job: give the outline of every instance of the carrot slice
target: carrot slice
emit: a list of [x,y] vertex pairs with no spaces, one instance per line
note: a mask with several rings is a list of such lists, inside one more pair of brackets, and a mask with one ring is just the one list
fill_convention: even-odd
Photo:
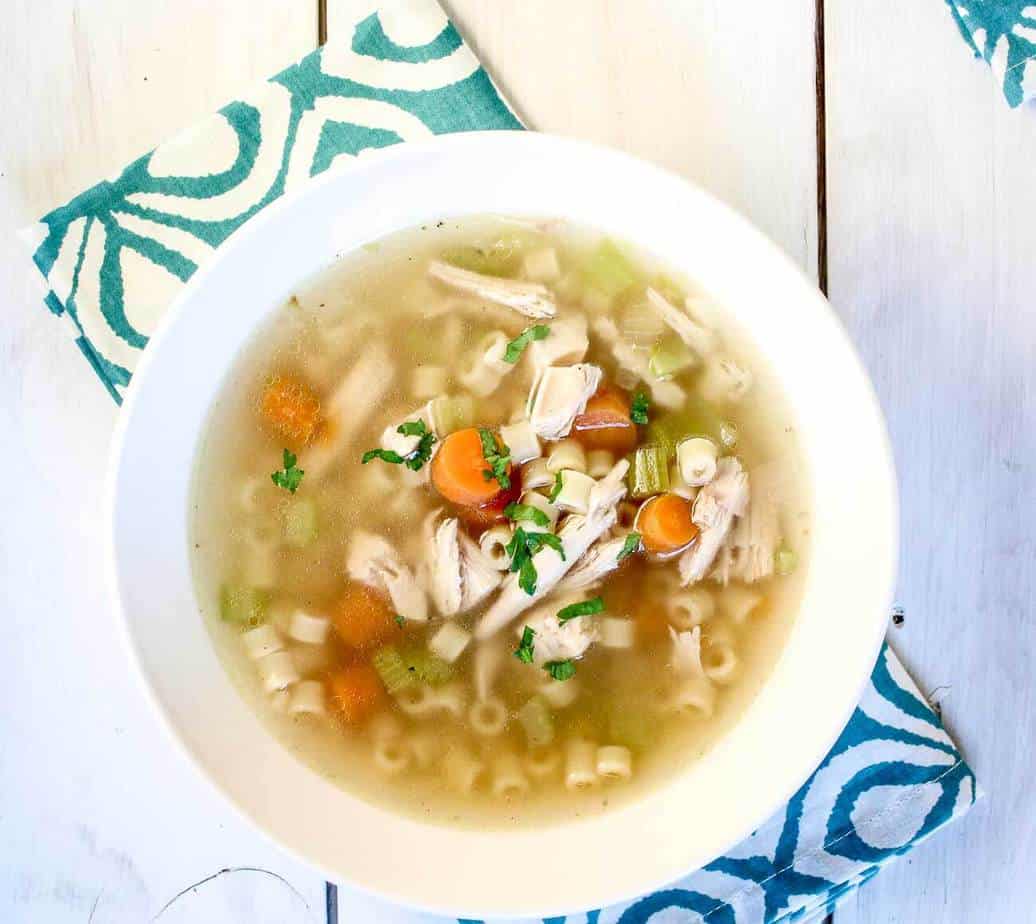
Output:
[[390,599],[379,591],[360,582],[350,581],[332,609],[330,614],[333,627],[344,644],[359,650],[367,650],[385,641],[399,633],[400,628],[395,621]]
[[[481,507],[495,500],[502,491],[497,479],[485,477],[490,468],[484,457],[480,435],[476,427],[453,432],[443,440],[431,464],[432,483],[441,495],[448,500],[466,507]],[[509,466],[509,473],[513,474],[513,466]]]
[[572,435],[586,450],[607,450],[617,454],[629,453],[635,448],[638,437],[637,430],[630,417],[630,403],[628,397],[620,389],[605,384],[588,401],[584,412],[576,417],[572,429]]
[[260,405],[262,416],[276,432],[296,445],[303,445],[313,438],[320,423],[320,400],[305,383],[293,378],[278,375],[269,381],[264,390]]
[[692,521],[690,503],[679,495],[668,493],[655,496],[646,502],[641,508],[638,515],[635,528],[640,532],[645,549],[650,552],[663,554],[675,552],[689,545],[698,535],[699,529]]
[[361,722],[370,716],[385,699],[385,692],[376,670],[368,663],[354,663],[335,670],[327,678],[329,698],[341,716],[347,723],[354,724]]

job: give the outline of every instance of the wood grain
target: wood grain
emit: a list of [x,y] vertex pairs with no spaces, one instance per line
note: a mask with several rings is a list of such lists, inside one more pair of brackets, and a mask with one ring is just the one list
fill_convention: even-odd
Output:
[[1033,921],[1036,796],[1032,776],[1036,713],[1032,667],[1036,653],[1036,575],[1032,521],[1036,506],[1036,259],[1036,109],[1010,112],[986,68],[971,57],[941,2],[899,4],[893,16],[880,0],[827,0],[828,202],[831,298],[865,357],[889,421],[901,481],[902,559],[898,596],[907,620],[892,640],[920,684],[941,702],[944,717],[989,795],[968,817],[877,877],[836,915],[838,924],[915,924],[921,922]]
[[[321,879],[268,844],[197,777],[160,729],[130,668],[103,586],[102,489],[115,408],[64,331],[42,308],[43,287],[13,231],[313,47],[316,37],[315,7],[284,4],[279,0],[226,0],[218,7],[195,0],[173,4],[102,0],[19,0],[7,3],[0,37],[5,129],[0,135],[0,436],[6,470],[0,481],[0,650],[5,654],[0,683],[2,834],[0,838],[0,920],[7,922],[134,924],[149,920],[183,889],[188,889],[158,920],[243,924],[324,921],[324,886]],[[196,889],[186,888],[228,867],[254,867],[222,874]]]

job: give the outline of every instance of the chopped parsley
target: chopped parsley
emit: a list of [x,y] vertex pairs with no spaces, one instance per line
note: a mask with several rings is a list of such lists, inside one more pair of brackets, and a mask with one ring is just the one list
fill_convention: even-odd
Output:
[[483,470],[483,476],[487,482],[496,479],[501,489],[506,490],[512,486],[508,473],[511,459],[508,447],[502,445],[490,430],[486,428],[479,428],[478,432],[481,440],[483,457],[490,468]]
[[617,563],[622,561],[629,556],[639,551],[642,543],[642,538],[640,533],[632,530],[626,537],[623,546],[616,559]]
[[271,478],[275,485],[285,489],[294,494],[301,483],[305,472],[297,466],[297,457],[287,449],[283,449],[283,469],[272,473]]
[[503,357],[505,362],[513,364],[518,361],[529,342],[542,340],[550,334],[550,326],[541,324],[528,327],[517,337],[508,343]]
[[520,526],[515,529],[511,541],[504,547],[511,559],[509,569],[512,573],[517,572],[519,586],[530,596],[535,595],[538,574],[531,557],[545,546],[552,548],[565,561],[563,545],[558,537],[549,533],[529,532]]
[[554,503],[559,495],[563,487],[562,471],[558,471],[555,476],[554,484],[550,492],[548,499],[551,503]]
[[394,620],[398,627],[404,628],[406,622],[406,618],[401,614],[397,614],[394,616]]
[[564,681],[573,677],[576,672],[576,666],[572,660],[551,661],[544,665],[544,669],[548,672],[553,679],[557,681]]
[[391,464],[403,464],[414,472],[419,470],[430,460],[432,447],[436,441],[435,435],[428,430],[424,421],[419,419],[405,422],[396,428],[396,432],[404,436],[415,436],[419,437],[418,445],[404,457],[395,451],[377,448],[366,451],[363,455],[361,460],[362,464],[366,464],[376,458]]
[[646,425],[648,421],[649,400],[645,392],[638,391],[633,400],[631,407],[630,416],[632,421],[637,424]]
[[518,647],[513,654],[520,661],[528,664],[533,662],[534,650],[534,643],[535,631],[527,624],[524,628]]
[[540,509],[530,504],[510,503],[504,509],[504,516],[509,519],[516,522],[523,521],[530,521],[536,525],[542,527],[549,527],[550,520],[546,513]]
[[563,624],[569,620],[574,618],[601,613],[604,609],[604,601],[600,596],[569,605],[561,609],[557,614],[558,623]]

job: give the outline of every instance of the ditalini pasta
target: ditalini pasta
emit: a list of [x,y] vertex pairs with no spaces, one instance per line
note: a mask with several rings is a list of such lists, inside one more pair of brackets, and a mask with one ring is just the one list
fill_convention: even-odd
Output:
[[738,719],[780,655],[798,606],[809,552],[810,494],[793,418],[751,341],[707,292],[634,247],[560,220],[475,217],[447,219],[386,237],[305,281],[245,348],[213,405],[194,467],[190,546],[200,609],[229,676],[276,736],[327,779],[362,798],[433,823],[496,827],[544,823],[611,810],[697,759]]

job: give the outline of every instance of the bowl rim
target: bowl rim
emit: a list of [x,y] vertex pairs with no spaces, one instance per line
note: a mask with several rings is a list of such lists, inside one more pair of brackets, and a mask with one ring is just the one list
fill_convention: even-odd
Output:
[[[351,175],[368,171],[393,160],[486,144],[523,145],[535,148],[567,148],[594,158],[608,158],[689,188],[738,227],[738,233],[764,249],[814,295],[814,300],[820,303],[853,366],[850,374],[862,388],[881,438],[874,455],[885,463],[881,475],[888,532],[881,569],[885,574],[882,615],[875,614],[865,657],[862,644],[854,663],[871,665],[866,671],[860,670],[851,702],[848,697],[839,720],[821,736],[813,752],[799,760],[803,771],[783,787],[781,796],[766,813],[732,837],[716,856],[737,845],[779,808],[806,782],[833,746],[852,715],[868,683],[883,644],[893,598],[899,555],[899,505],[894,458],[884,416],[874,386],[843,323],[814,282],[785,252],[737,210],[686,177],[628,153],[596,143],[526,130],[464,131],[382,148],[333,167],[293,188],[233,231],[179,291],[152,332],[125,392],[110,446],[104,493],[106,583],[122,642],[145,697],[177,750],[214,791],[267,840],[332,883],[342,883],[359,892],[415,911],[466,918],[487,916],[485,908],[424,902],[365,884],[311,856],[304,848],[293,846],[253,816],[224,782],[216,777],[184,740],[148,675],[121,595],[119,549],[116,513],[119,501],[118,486],[127,443],[141,395],[150,383],[150,371],[171,330],[228,253],[238,250],[294,209],[300,200]],[[604,907],[650,893],[675,881],[668,871],[631,892],[628,888],[601,896],[591,907]],[[586,908],[530,905],[515,912],[495,908],[487,914],[495,918],[544,917],[576,913]],[[686,875],[701,867],[695,864],[678,875]]]

